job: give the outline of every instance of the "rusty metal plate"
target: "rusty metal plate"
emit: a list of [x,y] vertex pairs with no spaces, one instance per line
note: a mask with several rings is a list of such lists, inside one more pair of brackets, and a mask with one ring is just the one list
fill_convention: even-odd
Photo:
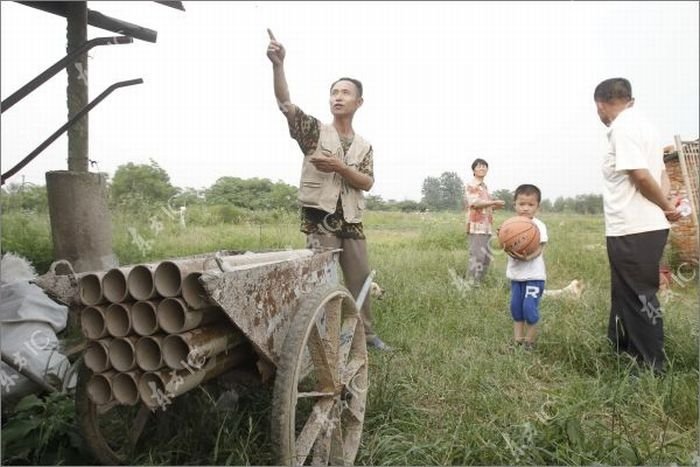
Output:
[[221,272],[208,271],[202,274],[200,280],[213,301],[219,305],[234,323],[252,343],[256,349],[272,363],[277,365],[286,335],[302,298],[317,287],[327,284],[338,283],[338,251],[330,250],[316,253],[308,257],[270,263],[254,264],[236,267],[229,271]]

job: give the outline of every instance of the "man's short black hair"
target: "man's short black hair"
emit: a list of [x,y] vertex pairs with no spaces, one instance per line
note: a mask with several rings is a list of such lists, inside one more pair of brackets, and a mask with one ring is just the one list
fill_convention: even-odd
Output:
[[471,166],[472,171],[474,171],[477,166],[481,164],[481,165],[485,165],[488,169],[488,164],[484,159],[478,158],[474,160]]
[[515,201],[519,195],[536,195],[537,201],[539,205],[541,202],[541,193],[540,189],[536,186],[531,184],[522,184],[516,188],[513,199]]
[[594,92],[594,102],[610,102],[617,99],[628,101],[632,99],[632,91],[630,82],[624,78],[613,78],[602,81],[597,87]]
[[357,89],[358,93],[358,97],[362,97],[363,95],[363,87],[362,83],[358,80],[353,78],[347,77],[341,77],[335,81],[331,84],[330,91],[332,91],[332,90],[335,85],[336,84],[341,81],[348,81],[353,83]]

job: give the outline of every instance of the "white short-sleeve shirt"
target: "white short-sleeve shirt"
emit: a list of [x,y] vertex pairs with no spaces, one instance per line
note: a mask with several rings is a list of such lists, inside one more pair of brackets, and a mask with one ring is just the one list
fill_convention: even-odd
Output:
[[[543,254],[541,254],[529,261],[522,261],[509,256],[507,262],[506,277],[513,281],[546,280],[546,271]],[[540,244],[544,244],[548,242],[548,233],[545,224],[537,218],[532,218],[533,221],[539,230],[540,234]]]
[[655,181],[660,184],[662,171],[664,170],[663,153],[656,130],[633,107],[624,110],[617,116],[610,126],[607,134],[609,146],[602,165],[605,226],[606,236],[620,236],[666,229],[670,227],[661,208],[642,195],[630,178],[627,171],[634,169],[648,169]]

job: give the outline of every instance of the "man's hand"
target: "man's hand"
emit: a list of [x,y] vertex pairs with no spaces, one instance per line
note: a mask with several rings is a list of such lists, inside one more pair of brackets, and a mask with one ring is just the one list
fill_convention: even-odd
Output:
[[665,207],[663,211],[666,218],[669,222],[675,222],[681,219],[682,217],[681,213],[677,209],[679,199],[676,197],[674,201],[669,202],[669,206]]
[[647,169],[635,169],[627,171],[631,180],[643,196],[661,208],[667,220],[671,222],[677,221],[682,217],[680,213],[676,211],[676,206],[670,201],[666,197],[661,188],[652,177]]
[[325,173],[336,173],[342,177],[351,186],[359,190],[369,191],[373,185],[374,181],[373,178],[344,163],[341,159],[332,155],[329,151],[322,149],[322,155],[310,157],[309,162],[318,170]]
[[328,155],[321,155],[319,156],[312,156],[309,160],[310,163],[313,164],[316,169],[322,172],[328,173],[335,172],[339,172],[344,171],[345,165],[342,161],[335,157]]
[[493,207],[496,209],[503,208],[505,205],[505,201],[501,200],[493,200]]
[[270,40],[267,50],[267,55],[273,64],[274,65],[282,65],[286,54],[286,52],[282,44],[276,40],[271,30],[268,28],[267,30]]
[[278,43],[269,27],[267,30],[270,40],[267,51],[267,56],[273,64],[273,79],[274,91],[278,107],[286,117],[289,123],[293,122],[296,112],[296,107],[292,104],[284,71],[284,60],[286,52],[281,43]]

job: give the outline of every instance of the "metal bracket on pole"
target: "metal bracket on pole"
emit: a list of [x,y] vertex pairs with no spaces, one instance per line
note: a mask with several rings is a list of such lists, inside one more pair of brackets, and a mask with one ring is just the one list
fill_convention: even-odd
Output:
[[4,112],[25,97],[75,60],[82,54],[96,46],[105,45],[133,43],[133,38],[126,36],[116,36],[114,37],[105,37],[97,38],[87,41],[80,47],[52,65],[18,90],[1,102],[0,107],[0,113]]
[[139,78],[126,81],[118,82],[110,86],[97,97],[77,113],[67,122],[57,130],[48,138],[17,164],[12,168],[3,174],[0,181],[0,185],[5,184],[6,180],[17,173],[70,127],[117,88],[139,84],[143,84],[143,79]]

